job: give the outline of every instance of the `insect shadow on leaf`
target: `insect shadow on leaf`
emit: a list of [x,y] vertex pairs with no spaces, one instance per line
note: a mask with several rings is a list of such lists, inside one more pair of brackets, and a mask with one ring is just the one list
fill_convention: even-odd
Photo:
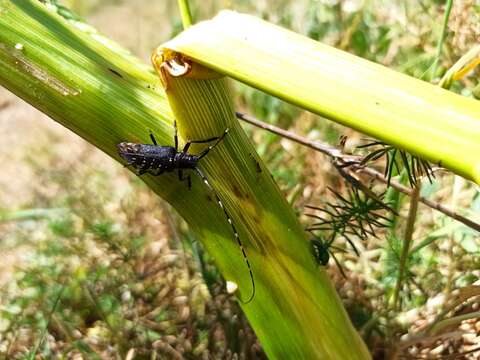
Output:
[[[138,176],[148,173],[154,176],[159,176],[166,172],[178,171],[178,176],[180,181],[186,180],[190,190],[191,186],[191,179],[190,174],[184,177],[183,170],[194,170],[202,180],[215,197],[218,205],[223,211],[232,229],[234,236],[242,254],[249,271],[252,287],[252,292],[250,296],[247,300],[240,299],[241,302],[246,304],[252,301],[255,295],[255,284],[252,269],[237,230],[229,214],[218,195],[198,165],[199,161],[203,158],[223,140],[229,131],[228,127],[220,136],[201,140],[188,140],[180,152],[178,146],[178,132],[176,122],[174,122],[174,146],[166,146],[158,145],[156,140],[152,132],[150,132],[150,137],[153,144],[146,144],[123,142],[117,145],[119,155],[126,161],[126,166],[130,166],[135,169]],[[188,151],[192,144],[208,144],[214,142],[198,154],[190,154]]]

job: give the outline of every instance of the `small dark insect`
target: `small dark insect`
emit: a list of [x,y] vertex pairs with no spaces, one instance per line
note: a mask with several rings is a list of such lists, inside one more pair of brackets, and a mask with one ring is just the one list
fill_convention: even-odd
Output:
[[332,244],[334,239],[327,241],[317,236],[311,231],[310,231],[314,237],[314,238],[310,240],[311,248],[316,261],[323,266],[327,266],[331,256],[334,260],[341,273],[344,278],[346,278],[346,275],[341,265],[332,250],[333,249],[337,250],[335,251],[345,252],[345,250],[337,247]]
[[[191,189],[191,179],[190,175],[183,177],[183,170],[194,170],[214,195],[219,206],[223,210],[228,222],[231,226],[236,240],[240,248],[249,271],[252,285],[252,295],[245,301],[239,300],[246,304],[253,300],[255,293],[255,284],[251,267],[244,248],[237,231],[229,214],[220,199],[217,193],[213,188],[207,178],[203,173],[198,166],[198,162],[222,141],[229,131],[228,127],[221,136],[202,140],[191,140],[186,143],[182,151],[178,151],[178,138],[176,121],[174,124],[174,147],[158,145],[153,133],[149,132],[153,145],[124,142],[117,144],[119,155],[127,162],[125,166],[130,166],[134,168],[139,176],[148,173],[155,176],[159,176],[166,172],[178,171],[178,176],[180,181],[187,180],[188,188]],[[191,154],[187,152],[192,144],[212,143],[215,142],[202,151],[198,154]]]
[[[328,203],[323,208],[307,205],[304,207],[320,212],[320,215],[312,214],[304,214],[319,221],[309,226],[306,230],[323,231],[328,231],[334,238],[338,235],[343,236],[353,249],[358,257],[359,253],[354,243],[350,237],[355,236],[362,240],[366,240],[370,236],[376,237],[376,230],[390,227],[392,219],[382,214],[381,210],[390,210],[390,207],[382,202],[383,194],[378,196],[373,197],[352,186],[345,197],[331,188],[327,188],[335,195],[336,201]],[[393,208],[390,212],[394,213]]]

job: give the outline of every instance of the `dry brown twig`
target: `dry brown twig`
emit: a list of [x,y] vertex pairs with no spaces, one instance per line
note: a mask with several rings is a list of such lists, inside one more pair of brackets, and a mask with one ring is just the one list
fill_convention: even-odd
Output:
[[[271,132],[322,153],[332,158],[334,165],[337,169],[341,169],[340,173],[344,178],[346,174],[361,183],[357,173],[361,173],[385,184],[388,184],[388,180],[383,174],[376,170],[361,164],[362,156],[345,154],[340,149],[318,141],[314,141],[294,133],[263,122],[251,116],[237,112],[236,114],[237,118],[257,127]],[[462,223],[468,227],[480,232],[480,224],[437,202],[428,199],[419,195],[419,201],[427,206],[440,212]],[[413,196],[414,190],[394,180],[390,180],[390,186],[403,193],[409,196]],[[346,180],[351,181],[351,179]]]

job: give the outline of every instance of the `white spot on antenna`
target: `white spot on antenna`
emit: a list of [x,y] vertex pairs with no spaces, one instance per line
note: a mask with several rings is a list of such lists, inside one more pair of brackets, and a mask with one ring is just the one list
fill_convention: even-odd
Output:
[[20,51],[24,49],[24,45],[20,43],[16,43],[18,44],[15,44],[15,49],[20,50]]
[[226,284],[226,289],[228,294],[232,294],[236,292],[238,290],[238,286],[235,282],[229,281],[227,281]]

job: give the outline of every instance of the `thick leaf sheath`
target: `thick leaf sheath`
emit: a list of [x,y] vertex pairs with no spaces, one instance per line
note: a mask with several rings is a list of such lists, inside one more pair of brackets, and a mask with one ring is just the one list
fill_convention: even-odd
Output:
[[287,101],[408,151],[434,163],[445,167],[480,184],[480,102],[456,94],[323,44],[254,17],[225,10],[212,20],[195,25],[162,46],[183,54],[206,66]]

